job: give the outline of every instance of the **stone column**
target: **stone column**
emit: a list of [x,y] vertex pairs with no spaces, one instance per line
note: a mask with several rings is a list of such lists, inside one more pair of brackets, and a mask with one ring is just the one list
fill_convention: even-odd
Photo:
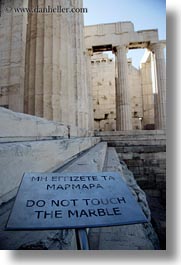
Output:
[[[53,15],[55,15],[51,13],[49,14],[45,14],[44,17],[44,56],[43,77],[43,83],[44,81],[43,88],[43,117],[49,120],[53,120],[52,96],[52,81],[53,75],[52,77],[53,69]],[[48,6],[53,7],[53,3],[49,0],[45,0],[45,6]]]
[[[86,90],[85,83],[85,66],[84,45],[84,41],[83,24],[84,26],[83,18],[83,14],[76,14],[75,12],[74,17],[74,46],[73,44],[75,58],[74,59],[74,71],[75,75],[74,76],[75,91],[76,103],[75,101],[76,109],[76,125],[77,127],[87,129],[87,124],[86,120],[87,110],[86,112],[87,106],[86,102],[87,100]],[[72,1],[72,7],[75,8],[79,8],[83,7],[83,1],[81,0],[76,0]]]
[[127,50],[126,46],[118,46],[117,49],[117,66],[118,76],[116,90],[116,112],[117,120],[116,129],[119,131],[132,130],[132,123],[131,106],[129,92],[128,68],[127,58],[126,54]]
[[88,126],[88,130],[92,132],[94,131],[94,126],[93,103],[93,88],[92,79],[91,62],[91,57],[93,54],[92,48],[91,50],[88,50],[85,52],[86,56],[86,60],[87,68],[86,75],[88,94]]
[[[37,13],[31,13],[33,14],[28,14],[28,26],[27,24],[28,30],[27,38],[26,55],[26,77],[25,84],[26,82],[25,95],[25,113],[32,114],[30,115],[35,115],[35,82],[36,62],[36,45],[37,25]],[[29,8],[34,8],[36,7],[36,3],[31,0],[27,3]]]
[[13,12],[13,9],[18,7],[27,8],[28,4],[27,0],[21,0],[17,1],[0,1],[0,58],[0,93],[0,105],[5,106],[14,111],[19,112],[24,112],[24,94],[25,72],[25,54],[26,50],[27,18],[27,13],[21,13],[12,12],[7,14],[5,7],[11,7]]
[[[36,19],[36,27],[35,25],[36,34],[34,34],[35,41],[34,60],[34,64],[33,68],[35,81],[34,82],[34,115],[39,117],[43,117],[43,86],[44,82],[43,78],[43,74],[44,54],[44,14],[37,14]],[[38,7],[43,8],[44,6],[44,1],[39,1],[38,3]],[[37,4],[35,0],[34,2],[35,8]]]
[[158,129],[165,129],[166,127],[166,67],[165,62],[164,51],[165,43],[163,42],[158,42],[160,43],[152,44],[150,47],[150,48],[153,53],[155,58],[156,74],[156,84],[157,92],[156,97],[157,99],[155,103],[156,104],[157,114],[158,115],[155,120],[155,128]]
[[[53,121],[60,121],[61,119],[61,114],[60,95],[60,86],[61,82],[60,77],[60,51],[61,48],[60,43],[61,33],[60,29],[61,17],[62,19],[61,14],[57,13],[54,13],[52,19],[52,67],[52,115]],[[53,6],[55,7],[60,5],[61,1],[59,0],[55,0],[51,2],[53,2]]]

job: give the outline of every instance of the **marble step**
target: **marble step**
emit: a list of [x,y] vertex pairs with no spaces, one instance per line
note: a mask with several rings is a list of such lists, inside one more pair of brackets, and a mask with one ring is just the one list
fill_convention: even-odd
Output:
[[109,146],[124,146],[122,147],[131,146],[146,146],[151,145],[149,146],[156,145],[154,146],[161,145],[166,145],[166,135],[164,131],[137,131],[121,132],[117,131],[119,132],[100,132],[95,134],[100,137],[102,141],[104,141],[108,142]]
[[[127,225],[110,227],[98,228],[91,228],[89,232],[89,238],[90,246],[92,250],[139,250],[137,249],[148,250],[159,249],[159,245],[158,238],[150,222],[146,224],[137,224],[126,226]],[[120,164],[118,156],[114,148],[108,146],[107,153],[104,167],[104,171],[116,171],[120,173],[138,202],[142,208],[143,211],[149,220],[151,219],[150,212],[146,199],[146,197],[144,193],[137,184],[132,173],[128,170],[126,165],[124,163]]]
[[97,172],[101,172],[103,169],[106,155],[107,147],[107,143],[105,142],[101,142],[95,146],[88,151],[88,152],[71,163],[64,168],[63,169],[61,168],[55,172]]
[[7,143],[0,143],[0,169],[1,167],[0,176],[0,204],[9,200],[16,194],[17,189],[19,185],[24,172],[51,172],[55,170],[66,163],[71,160],[80,153],[90,148],[99,142],[101,138],[91,137],[84,138],[79,138],[59,140],[53,140],[37,141],[29,142]]

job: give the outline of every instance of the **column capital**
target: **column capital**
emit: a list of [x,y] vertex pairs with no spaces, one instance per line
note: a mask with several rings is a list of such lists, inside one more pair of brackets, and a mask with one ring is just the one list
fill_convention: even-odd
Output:
[[149,45],[148,49],[154,53],[158,50],[163,50],[166,46],[166,41],[158,41],[160,42],[154,43]]
[[121,51],[125,51],[127,54],[128,50],[128,46],[126,45],[122,45],[114,47],[116,48],[116,52]]

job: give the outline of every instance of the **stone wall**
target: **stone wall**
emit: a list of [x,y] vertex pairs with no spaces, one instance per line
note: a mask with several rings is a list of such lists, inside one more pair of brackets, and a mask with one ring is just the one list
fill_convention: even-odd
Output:
[[95,134],[100,137],[103,141],[107,141],[110,146],[115,147],[119,155],[120,160],[124,160],[128,166],[129,169],[133,172],[134,176],[141,188],[143,188],[149,194],[157,197],[161,199],[163,203],[165,203],[166,175],[166,138],[165,131],[159,130],[154,130],[147,131],[141,130],[143,131],[117,132],[103,132]]
[[120,161],[124,161],[127,165],[129,169],[133,172],[135,178],[139,186],[145,191],[149,205],[152,215],[152,222],[159,236],[162,248],[165,249],[166,224],[166,156],[166,138],[165,131],[159,130],[149,130],[145,131],[109,132],[105,132],[97,133],[96,135],[101,137],[102,140],[108,142],[108,145],[116,148]]
[[93,90],[93,98],[94,120],[94,129],[100,131],[98,130],[107,131],[114,131],[116,128],[116,123],[115,88],[115,64],[114,59],[109,58],[107,54],[98,53],[91,57],[92,76]]
[[[115,80],[116,73],[115,66],[115,59],[110,57],[106,54],[102,53],[95,53],[91,58],[92,77],[93,85],[93,98],[94,120],[94,126],[95,130],[100,131],[116,131],[116,103]],[[154,116],[153,115],[154,105],[152,101],[152,105],[148,105],[148,95],[153,100],[152,83],[149,83],[149,92],[147,88],[148,81],[150,76],[145,75],[144,69],[145,64],[143,65],[141,71],[132,65],[132,60],[128,59],[129,90],[131,99],[132,123],[133,130],[139,130],[143,129],[143,125],[149,123],[153,123]],[[152,115],[148,116],[147,112],[152,113]]]
[[142,80],[140,72],[141,71],[132,65],[132,60],[130,59],[128,59],[128,72],[129,78],[130,94],[131,100],[132,118],[132,124],[133,130],[141,130],[142,128],[143,110],[143,101],[144,99],[142,95]]
[[151,58],[151,52],[149,52],[147,51],[144,56],[141,62],[140,67],[140,73],[142,82],[142,86],[143,106],[143,119],[142,123],[143,129],[154,129],[154,125],[155,121],[154,119],[155,115],[154,106],[154,88],[156,84],[153,84],[153,61]]

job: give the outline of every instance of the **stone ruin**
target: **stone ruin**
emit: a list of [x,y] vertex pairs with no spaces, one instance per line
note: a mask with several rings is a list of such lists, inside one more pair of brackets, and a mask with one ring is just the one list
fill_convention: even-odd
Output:
[[[158,39],[158,30],[149,30],[135,31],[133,22],[121,22],[88,26],[84,27],[83,14],[71,13],[67,15],[56,13],[5,13],[3,7],[7,5],[14,7],[32,8],[38,6],[44,8],[48,3],[51,7],[53,1],[37,1],[10,0],[1,2],[0,31],[0,119],[1,126],[0,135],[0,206],[1,225],[0,229],[1,249],[76,249],[74,230],[35,232],[28,233],[20,232],[15,232],[8,236],[4,228],[6,222],[23,173],[30,171],[44,172],[67,171],[75,172],[79,170],[100,171],[107,170],[122,171],[127,184],[149,219],[149,223],[145,225],[140,224],[127,227],[116,227],[97,229],[90,229],[89,234],[91,249],[165,249],[165,239],[166,223],[165,219],[166,163],[166,83],[164,49],[166,41]],[[146,52],[139,70],[133,67],[131,61],[127,57],[128,49],[145,48]],[[56,4],[70,8],[77,7],[83,7],[83,0],[57,0]],[[110,51],[114,53],[115,61],[108,58],[104,51]]]

